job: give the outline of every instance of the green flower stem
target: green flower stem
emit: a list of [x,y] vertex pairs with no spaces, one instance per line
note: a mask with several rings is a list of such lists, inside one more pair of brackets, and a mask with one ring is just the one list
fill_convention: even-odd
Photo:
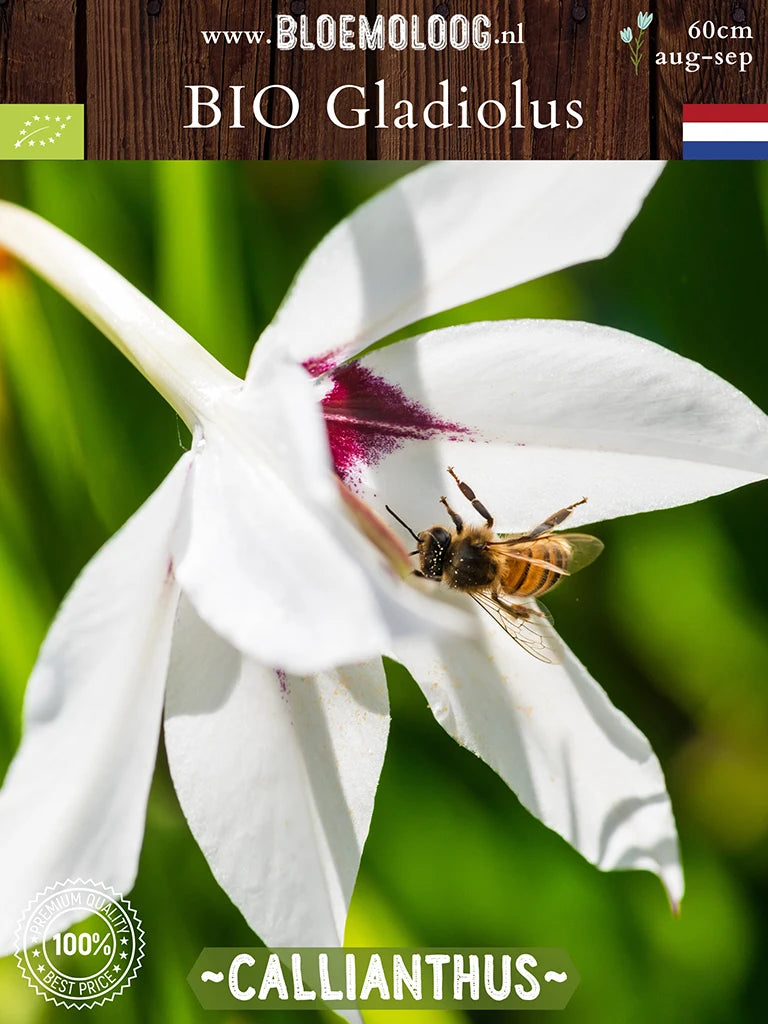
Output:
[[641,29],[637,38],[634,49],[630,43],[630,50],[632,62],[635,69],[635,75],[638,76],[639,70],[639,64],[641,60],[641,50],[643,38],[645,31]]

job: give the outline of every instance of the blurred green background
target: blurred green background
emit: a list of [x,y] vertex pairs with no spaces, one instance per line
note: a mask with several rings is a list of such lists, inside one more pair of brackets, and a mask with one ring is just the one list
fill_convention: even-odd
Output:
[[[763,537],[768,485],[760,484],[686,508],[625,519],[596,527],[607,549],[594,569],[577,577],[549,602],[562,632],[610,695],[651,740],[664,766],[679,826],[688,885],[680,919],[672,918],[660,882],[646,873],[601,874],[524,811],[496,775],[441,732],[411,678],[390,665],[393,722],[389,749],[347,932],[348,945],[547,945],[567,948],[581,974],[581,984],[561,1020],[659,1024],[768,1020],[768,999],[763,970],[768,954],[768,549]],[[24,686],[43,635],[64,593],[83,564],[159,483],[188,440],[171,409],[107,342],[59,296],[10,261],[1,260],[0,282],[0,775],[17,746]],[[404,165],[127,163],[39,164],[0,164],[0,195],[29,205],[88,245],[151,296],[233,371],[243,374],[251,348],[313,244],[353,206],[407,169]],[[768,410],[768,341],[766,333],[768,173],[752,164],[671,164],[614,255],[432,318],[431,324],[524,316],[587,319],[635,332],[705,364]],[[130,897],[147,931],[146,960],[130,991],[92,1014],[103,1022],[287,1020],[277,1014],[218,1015],[201,1011],[184,979],[203,945],[252,945],[253,935],[210,875],[178,809],[161,752],[150,802],[138,881]],[[0,1020],[28,1024],[71,1017],[29,991],[12,957],[0,962]],[[431,1024],[507,1020],[511,1013],[434,1014]],[[410,1024],[416,1014],[369,1013],[365,1021]],[[293,1015],[307,1024],[321,1019],[313,1012]]]

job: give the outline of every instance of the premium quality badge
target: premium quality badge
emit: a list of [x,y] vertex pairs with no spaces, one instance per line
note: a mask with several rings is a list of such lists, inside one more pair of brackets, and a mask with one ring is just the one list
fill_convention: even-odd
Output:
[[[94,1008],[112,1000],[131,984],[142,962],[144,950],[144,934],[138,917],[129,902],[111,888],[97,882],[69,879],[49,887],[30,902],[18,926],[16,956],[21,971],[31,987],[44,998],[68,1009]],[[72,926],[73,917],[86,919],[83,925]]]

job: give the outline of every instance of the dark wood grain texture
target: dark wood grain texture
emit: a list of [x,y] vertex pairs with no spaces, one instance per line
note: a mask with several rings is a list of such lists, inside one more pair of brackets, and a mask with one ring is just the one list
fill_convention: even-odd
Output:
[[77,22],[75,4],[56,0],[1,0],[0,5],[0,103],[31,103],[76,102],[76,54]]
[[[302,159],[559,158],[563,159],[680,157],[682,104],[768,102],[764,0],[671,0],[663,4],[630,5],[624,0],[498,0],[482,5],[469,0],[193,0],[0,0],[0,102],[84,102],[87,116],[86,155],[90,158]],[[312,42],[319,14],[420,17],[422,29],[430,16],[489,15],[493,42],[488,49],[441,50],[279,49],[265,41],[273,36],[277,14],[308,18]],[[289,127],[275,129],[259,123],[251,111],[255,95],[270,86],[293,90],[300,103],[300,114]],[[190,84],[217,89],[223,118],[214,128],[187,128],[192,112]],[[626,25],[636,34],[638,6],[654,11],[637,74],[619,34]],[[704,60],[696,73],[685,69],[686,52],[710,53],[749,50],[753,59],[746,71]],[[363,88],[365,97],[347,88],[338,101],[338,116],[352,124],[354,107],[372,108],[364,126],[349,128],[333,126],[325,110],[330,92],[341,85]],[[689,39],[686,29],[697,19],[719,26],[752,28],[752,39]],[[270,87],[260,106],[268,123],[280,123],[291,107],[286,91]],[[205,41],[203,31],[264,31],[263,41]],[[423,110],[428,104],[433,122],[441,117],[439,102],[447,95],[448,126],[427,127]],[[395,127],[395,117],[406,109],[398,101],[411,103],[417,127]],[[241,127],[233,127],[233,86],[241,86]],[[483,127],[477,109],[485,102],[484,117],[495,125],[502,104],[508,117],[501,127]],[[523,23],[523,45],[503,44],[502,32],[517,32]],[[656,64],[657,52],[683,54],[683,63]],[[461,127],[461,101],[465,101],[470,128]],[[585,118],[583,127],[576,126],[569,102]],[[383,103],[383,127],[377,127],[380,89]],[[201,108],[202,122],[212,111]]]
[[[270,132],[269,156],[278,159],[298,159],[309,156],[321,159],[364,159],[366,155],[366,130],[336,127],[328,118],[326,112],[327,99],[333,90],[342,85],[366,86],[366,54],[357,50],[296,50],[274,51],[273,81],[286,85],[296,93],[300,102],[300,116],[287,128]],[[279,0],[275,4],[275,13],[309,18],[312,25],[321,13],[336,16],[362,9],[362,4],[340,0]],[[338,107],[339,119],[346,123],[356,123],[350,108],[365,106],[358,92],[346,90],[339,97]],[[309,41],[313,41],[315,32],[310,32]],[[288,110],[284,100],[280,110]]]
[[[768,76],[766,39],[768,6],[759,0],[713,0],[705,4],[692,0],[678,0],[675,19],[660,17],[654,40],[655,52],[682,54],[683,63],[673,66],[669,64],[655,67],[655,148],[663,158],[678,159],[682,156],[681,107],[686,103],[768,103]],[[699,71],[686,71],[685,57],[688,52],[712,56],[718,53],[748,51],[752,53],[753,61],[743,73],[736,66],[718,65],[714,60],[701,60]],[[701,23],[709,20],[717,28],[751,28],[752,40],[735,38],[691,39],[687,34],[688,27],[697,20]]]
[[[87,157],[103,159],[189,158],[200,159],[257,159],[265,156],[266,130],[250,115],[250,105],[256,92],[270,82],[269,48],[246,45],[206,44],[201,35],[202,30],[243,29],[269,25],[272,4],[267,0],[136,0],[118,4],[111,0],[88,0],[87,95],[89,122]],[[220,94],[222,117],[219,126],[206,129],[185,128],[191,117],[190,92],[187,85],[212,85]],[[231,128],[231,84],[244,84],[242,128]],[[203,110],[200,123],[208,123]]]
[[[437,82],[449,80],[453,95],[465,84],[471,107],[477,108],[484,99],[498,100],[508,109],[508,120],[499,128],[485,128],[475,117],[472,131],[454,127],[445,130],[389,131],[379,133],[377,156],[387,158],[618,158],[641,159],[650,157],[649,100],[649,63],[646,55],[637,77],[618,34],[626,21],[626,4],[616,0],[565,2],[561,0],[514,0],[496,5],[493,20],[494,43],[488,51],[473,50],[415,53],[410,50],[385,52],[376,58],[376,76],[385,78],[392,92],[399,90],[420,107],[437,96]],[[392,0],[377,5],[380,10],[426,16],[435,12],[472,17],[480,8],[469,0],[448,0],[435,6],[414,0]],[[521,22],[524,45],[503,45],[503,31],[516,31]],[[568,103],[580,103],[579,109],[591,130],[578,127],[576,117],[568,112]]]
[[[448,19],[462,15],[471,20],[476,14],[488,14],[492,21],[490,48],[482,51],[475,48],[413,51],[388,49],[372,55],[371,70],[374,81],[384,80],[388,128],[375,131],[375,156],[386,159],[481,158],[508,158],[522,150],[521,130],[509,127],[514,120],[511,83],[524,75],[524,45],[501,46],[495,40],[501,31],[513,31],[522,17],[522,0],[483,6],[471,0],[426,3],[420,0],[381,0],[368,6],[388,17],[395,14],[420,17],[423,26],[430,15],[439,14]],[[418,125],[416,129],[394,127],[393,105],[401,99],[411,102]],[[424,108],[429,103],[432,124],[441,124],[441,104],[446,96],[450,127],[431,128],[424,125]],[[485,127],[476,114],[479,106],[486,104],[481,115],[489,125],[496,125],[501,117],[497,102],[507,110],[507,121],[498,127]],[[464,118],[458,104],[466,100],[467,112]],[[462,120],[471,124],[470,128],[461,127]]]
[[[620,32],[629,22],[637,35],[635,6],[615,0],[525,0],[525,24],[527,29],[526,78],[528,96],[540,98],[545,115],[547,100],[556,99],[561,125],[558,129],[530,131],[520,156],[531,158],[570,159],[648,159],[651,155],[649,118],[650,98],[648,46],[635,74],[627,46],[620,40]],[[570,129],[561,126],[568,99],[580,99],[582,115],[588,128]]]

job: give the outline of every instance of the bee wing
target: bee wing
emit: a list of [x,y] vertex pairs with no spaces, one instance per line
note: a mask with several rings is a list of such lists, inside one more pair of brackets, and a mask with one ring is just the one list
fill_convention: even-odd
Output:
[[560,660],[560,643],[559,638],[554,630],[552,616],[546,608],[533,602],[525,603],[507,603],[493,596],[488,591],[479,591],[470,595],[481,608],[522,648],[538,660],[550,664],[557,664]]
[[562,565],[548,560],[530,556],[525,552],[530,550],[532,542],[511,537],[490,544],[500,548],[499,554],[506,558],[525,562],[549,570],[563,576],[570,575],[584,568],[595,560],[604,548],[602,541],[591,535],[575,533],[546,534],[534,541],[539,547],[544,540],[550,544],[556,543],[562,558]]
[[594,536],[578,533],[563,533],[556,535],[558,540],[566,544],[569,550],[566,564],[568,572],[572,574],[584,568],[593,562],[605,548],[603,542]]

